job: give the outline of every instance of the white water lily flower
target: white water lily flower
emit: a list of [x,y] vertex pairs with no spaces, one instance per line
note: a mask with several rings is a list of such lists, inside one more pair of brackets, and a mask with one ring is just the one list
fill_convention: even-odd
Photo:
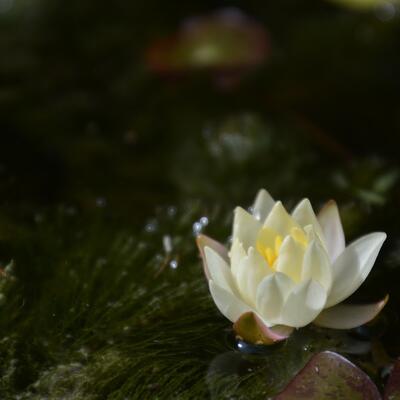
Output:
[[339,304],[359,288],[371,270],[387,235],[381,231],[363,236],[346,247],[342,225],[336,203],[332,200],[326,204],[317,217],[308,199],[302,200],[289,215],[280,201],[275,202],[266,190],[260,190],[250,213],[239,207],[235,208],[232,243],[229,253],[223,245],[203,235],[198,236],[197,241],[203,260],[204,268],[213,300],[222,314],[232,322],[238,335],[252,342],[272,343],[287,338],[294,328],[304,327],[312,322],[318,326],[340,329],[349,329],[362,325],[376,316],[387,302],[387,298],[377,303],[365,305],[347,305]]

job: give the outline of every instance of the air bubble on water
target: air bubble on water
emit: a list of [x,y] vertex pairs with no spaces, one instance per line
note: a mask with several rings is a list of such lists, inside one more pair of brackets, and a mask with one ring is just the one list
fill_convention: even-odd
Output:
[[175,269],[178,267],[178,263],[177,260],[171,260],[169,264],[170,268]]
[[208,217],[204,216],[202,216],[198,221],[194,222],[194,223],[192,227],[193,233],[196,236],[198,236],[202,231],[204,227],[208,225],[209,221]]
[[201,226],[207,226],[209,222],[208,218],[206,216],[202,216],[204,217],[201,217],[199,222],[203,225]]
[[203,227],[201,223],[199,222],[195,222],[193,225],[193,232],[195,236],[196,234],[196,236],[200,234],[202,230]]
[[147,222],[145,226],[145,231],[149,233],[153,233],[153,232],[157,231],[158,227],[158,224],[156,220],[151,220]]
[[243,350],[245,347],[245,346],[242,342],[238,342],[237,345],[237,346],[239,350]]

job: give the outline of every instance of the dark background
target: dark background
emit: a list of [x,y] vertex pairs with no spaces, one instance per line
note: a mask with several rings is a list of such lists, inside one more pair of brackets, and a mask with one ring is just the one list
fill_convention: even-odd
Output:
[[[70,202],[89,208],[102,198],[118,213],[131,214],[131,204],[151,210],[157,203],[175,200],[178,190],[171,171],[178,162],[175,156],[183,139],[193,138],[193,144],[208,123],[247,112],[255,113],[269,123],[274,120],[289,125],[290,135],[299,137],[299,130],[317,144],[316,152],[328,152],[339,163],[347,162],[355,156],[377,155],[390,163],[397,160],[400,123],[399,111],[400,67],[399,45],[400,25],[396,12],[384,8],[360,11],[321,1],[174,2],[76,1],[71,2],[2,0],[3,8],[0,18],[0,172],[1,176],[0,197],[3,205],[42,205]],[[214,84],[212,72],[205,70],[173,78],[151,71],[144,55],[156,40],[175,34],[183,20],[193,16],[206,15],[227,6],[239,8],[264,26],[270,38],[270,47],[265,61],[249,71],[233,89],[223,90]]]

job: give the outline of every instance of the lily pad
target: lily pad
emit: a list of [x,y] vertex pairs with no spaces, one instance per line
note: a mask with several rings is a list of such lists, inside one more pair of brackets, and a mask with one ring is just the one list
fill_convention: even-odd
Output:
[[376,386],[364,372],[345,358],[335,352],[324,351],[313,356],[303,369],[274,400],[299,400],[303,399],[312,400],[330,399],[355,400],[380,400],[381,397]]
[[400,398],[400,359],[397,359],[393,367],[393,369],[390,375],[384,391],[384,400],[399,400]]

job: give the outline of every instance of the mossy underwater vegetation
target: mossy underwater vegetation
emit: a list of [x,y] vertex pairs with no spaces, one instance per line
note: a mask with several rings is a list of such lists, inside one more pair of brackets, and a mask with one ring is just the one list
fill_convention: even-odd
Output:
[[[0,319],[2,337],[0,342],[2,398],[36,399],[51,398],[87,399],[200,398],[236,398],[257,399],[277,395],[316,352],[327,350],[336,351],[350,358],[366,371],[379,385],[386,377],[382,374],[396,355],[398,343],[391,335],[397,326],[394,308],[390,307],[369,326],[360,331],[345,332],[309,326],[295,331],[285,342],[264,349],[236,339],[229,324],[219,313],[209,295],[194,242],[198,233],[228,239],[232,224],[231,207],[226,207],[226,200],[222,198],[210,206],[199,200],[183,200],[171,206],[158,207],[154,216],[135,229],[114,220],[103,205],[91,213],[64,205],[42,212],[26,223],[8,219],[2,213],[1,254],[3,260],[14,258],[13,268],[6,268],[1,277],[2,300]],[[392,220],[378,211],[381,206],[362,198],[353,206],[354,197],[350,191],[348,206],[344,208],[343,221],[345,227],[352,221],[358,221],[352,232],[357,234],[384,221],[390,233]],[[363,301],[377,298],[371,287],[392,293],[386,274],[395,274],[396,256],[396,250],[380,260],[374,270],[374,280],[367,280],[368,291],[361,297]],[[362,180],[368,189],[381,170],[372,168],[369,178]],[[332,189],[338,194],[343,192],[336,184],[332,170]],[[218,193],[219,179],[206,183]],[[266,144],[265,151],[272,155],[273,144]],[[352,180],[351,169],[346,173],[346,179]]]
[[[398,126],[397,110],[399,53],[397,49],[398,18],[393,15],[386,23],[365,11],[357,13],[330,3],[252,2],[258,23],[264,27],[271,48],[229,85],[215,85],[213,65],[184,75],[183,79],[159,79],[138,60],[152,44],[176,31],[180,21],[206,7],[203,2],[159,3],[155,14],[154,3],[116,1],[111,10],[97,2],[71,2],[68,9],[48,0],[29,2],[14,0],[12,12],[1,14],[1,73],[7,83],[0,91],[0,176],[0,399],[15,400],[69,399],[73,400],[242,399],[293,398],[304,385],[302,378],[316,383],[315,393],[320,394],[328,387],[355,398],[346,383],[349,377],[373,384],[371,393],[394,393],[400,352],[399,321],[400,238],[398,229],[399,173],[396,138],[391,136]],[[229,244],[234,206],[250,207],[256,190],[265,186],[290,209],[305,195],[318,210],[328,198],[336,198],[348,243],[367,232],[384,231],[389,235],[369,276],[348,301],[355,304],[380,301],[388,292],[391,300],[374,320],[355,329],[337,330],[308,324],[273,346],[261,346],[236,337],[230,321],[220,314],[210,295],[195,240],[200,233]],[[348,367],[343,376],[336,376],[342,362]],[[200,19],[201,27],[208,26],[209,20]],[[268,250],[265,255],[272,260],[275,255]]]

